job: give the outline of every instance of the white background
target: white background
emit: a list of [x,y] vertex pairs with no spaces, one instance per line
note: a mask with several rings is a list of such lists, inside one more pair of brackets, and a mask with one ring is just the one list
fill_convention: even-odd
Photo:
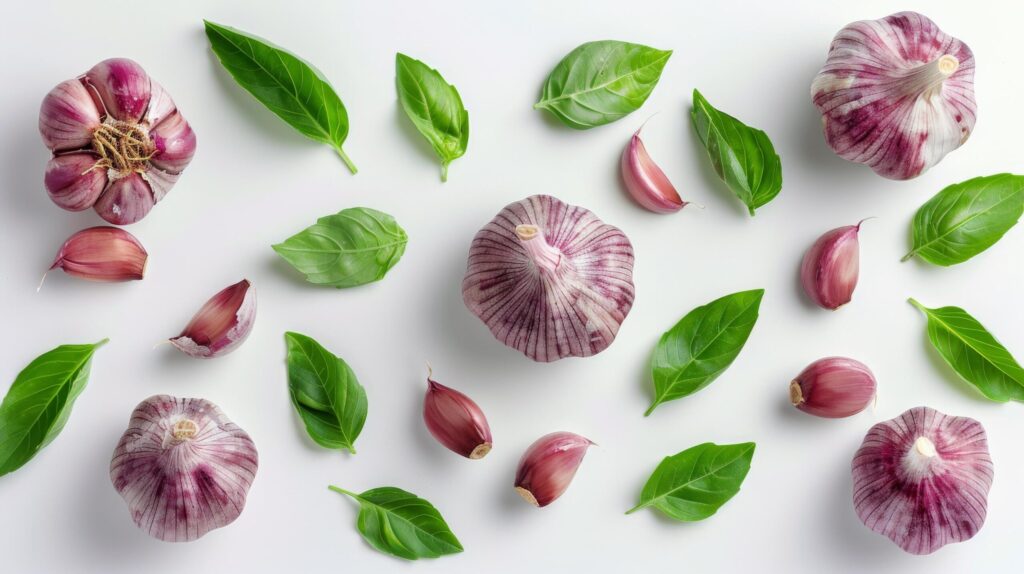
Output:
[[[0,554],[3,572],[378,572],[721,571],[852,572],[1021,571],[1020,517],[1024,512],[1023,406],[989,403],[953,373],[927,344],[924,318],[904,300],[964,307],[1023,357],[1024,229],[1016,228],[988,252],[952,269],[900,261],[915,208],[946,185],[979,175],[1021,170],[1021,8],[985,2],[565,2],[99,2],[24,2],[4,14],[0,149],[0,313],[0,391],[36,356],[59,344],[112,340],[95,355],[92,377],[61,436],[23,468],[0,479]],[[143,282],[95,285],[52,272],[40,294],[34,288],[62,241],[74,231],[103,222],[91,211],[68,214],[50,203],[40,182],[48,156],[36,130],[38,103],[53,85],[115,55],[136,59],[169,90],[198,135],[198,154],[168,198],[131,229],[150,251],[150,271]],[[636,303],[612,347],[598,356],[537,365],[496,341],[461,302],[460,286],[470,239],[501,207],[538,192],[589,208],[627,233],[636,248]],[[979,123],[969,142],[919,179],[895,183],[837,157],[825,146],[808,88],[836,31],[851,21],[916,7],[975,50]],[[910,556],[861,525],[852,509],[849,461],[870,425],[919,405],[977,418],[987,427],[996,471],[987,523],[974,539],[923,557]],[[164,544],[137,530],[108,478],[109,457],[136,403],[157,392],[210,398],[254,437],[261,464],[245,510],[235,523],[190,544]],[[352,128],[345,148],[361,171],[353,177],[328,147],[304,139],[235,85],[208,50],[203,17],[258,34],[314,62],[329,78],[349,109]],[[583,42],[611,38],[675,50],[656,89],[641,111],[605,127],[577,133],[531,107],[547,74],[563,55]],[[735,364],[709,388],[641,417],[651,398],[648,358],[659,335],[690,309],[722,295],[751,288],[766,288],[759,323]],[[392,213],[411,236],[405,257],[380,283],[344,291],[308,285],[268,247],[323,216],[356,205]],[[349,362],[368,391],[370,410],[355,456],[318,448],[306,435],[287,397],[283,333],[288,329],[310,334]],[[699,443],[757,441],[752,469],[740,493],[709,521],[675,524],[650,511],[624,516],[659,459]],[[714,177],[689,123],[689,96],[697,86],[714,105],[768,132],[782,158],[785,188],[753,219]],[[410,564],[373,552],[355,531],[356,505],[325,488],[330,482],[354,491],[394,484],[435,503],[467,549],[462,555]],[[398,50],[436,66],[461,92],[473,123],[468,154],[452,164],[449,183],[440,184],[438,162],[397,106],[392,63]],[[788,380],[814,359],[836,353],[866,361],[880,380],[877,410],[843,420],[821,420],[796,412],[787,402]],[[244,276],[257,286],[260,308],[252,336],[236,353],[211,361],[192,360],[157,342],[176,334],[208,296]],[[821,232],[869,216],[861,234],[861,280],[852,303],[834,314],[808,305],[797,285],[801,254]],[[497,442],[483,461],[462,460],[430,439],[419,418],[427,359],[439,380],[472,395],[488,414]],[[524,504],[511,489],[517,459],[534,438],[553,430],[573,430],[596,441],[567,494],[541,511]],[[685,198],[706,206],[663,217],[637,208],[621,187],[617,160],[630,134],[655,111],[643,134],[648,148]]]

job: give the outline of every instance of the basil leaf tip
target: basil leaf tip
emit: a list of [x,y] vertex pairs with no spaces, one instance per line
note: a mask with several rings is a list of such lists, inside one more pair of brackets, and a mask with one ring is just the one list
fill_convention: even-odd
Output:
[[445,81],[439,72],[420,61],[397,52],[396,57],[396,85],[402,109],[420,133],[431,145],[442,162],[441,181],[446,183],[449,164],[455,159],[463,156],[467,150],[469,134],[469,115],[456,88]]

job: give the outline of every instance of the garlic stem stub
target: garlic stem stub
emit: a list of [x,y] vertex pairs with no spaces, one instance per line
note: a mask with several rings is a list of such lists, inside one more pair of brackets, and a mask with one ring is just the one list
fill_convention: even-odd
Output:
[[570,432],[553,432],[542,437],[533,443],[524,454],[519,463],[514,486],[516,491],[523,499],[537,507],[546,506],[562,495],[567,489],[575,475],[589,447],[595,443],[584,437]]
[[136,237],[124,230],[109,226],[97,226],[77,232],[67,239],[62,245],[49,269],[60,269],[69,275],[92,281],[105,282],[119,282],[143,279],[148,261],[148,253]]
[[854,508],[861,521],[874,532],[885,535],[910,554],[930,554],[949,543],[966,541],[973,537],[983,525],[987,514],[987,497],[993,481],[994,469],[984,428],[974,419],[947,415],[927,407],[916,407],[891,420],[876,424],[870,429],[852,462]]
[[790,384],[789,391],[791,403],[798,409],[809,414],[826,418],[841,418],[851,416],[861,412],[869,406],[875,397],[877,384],[874,375],[867,366],[856,360],[843,357],[827,357],[810,363]]
[[428,387],[424,401],[423,416],[426,427],[432,436],[448,449],[470,459],[481,459],[491,451],[493,444],[492,434],[484,413],[476,403],[463,393],[434,381],[430,373],[427,379]]
[[239,282],[223,289],[206,302],[194,316],[179,335],[169,340],[172,345],[187,355],[196,358],[212,358],[224,355],[232,351],[242,344],[250,334],[255,319],[256,307],[256,299],[255,290],[247,279]]
[[168,542],[186,542],[198,539],[211,530],[228,525],[240,515],[258,468],[258,454],[253,442],[247,433],[229,420],[217,406],[207,400],[156,395],[140,403],[133,412],[127,429],[116,446],[110,465],[110,478],[115,488],[128,504],[130,515],[137,526],[153,537]]
[[630,194],[641,206],[655,213],[673,213],[683,208],[688,202],[683,201],[669,179],[649,155],[640,137],[642,126],[633,135],[623,151],[620,162],[623,181]]
[[498,340],[538,362],[551,362],[568,356],[585,357],[600,353],[612,343],[634,300],[633,269],[633,249],[627,237],[617,228],[604,223],[588,210],[567,204],[551,196],[535,195],[507,206],[476,235],[470,247],[466,273],[462,285],[463,300],[470,311],[480,318]]
[[881,19],[854,22],[841,29],[831,43],[826,63],[812,83],[811,98],[822,115],[825,137],[829,146],[844,159],[865,164],[886,178],[904,180],[918,176],[965,142],[974,129],[977,109],[974,93],[974,56],[969,47],[959,40],[942,32],[933,21],[916,12],[901,12]]
[[817,305],[825,309],[834,310],[850,302],[859,278],[859,230],[863,221],[855,225],[840,227],[829,231],[819,237],[805,254],[801,264],[800,275],[801,284],[808,297]]

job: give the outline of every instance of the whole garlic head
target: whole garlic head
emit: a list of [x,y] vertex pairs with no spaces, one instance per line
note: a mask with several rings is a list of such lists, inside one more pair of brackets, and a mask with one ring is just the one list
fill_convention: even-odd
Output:
[[903,180],[918,176],[965,142],[973,130],[976,119],[976,104],[974,94],[974,56],[966,44],[942,32],[933,21],[916,12],[901,12],[881,19],[854,22],[841,29],[832,41],[826,62],[810,87],[814,104],[822,114],[825,137],[829,146],[844,159],[865,164],[884,177]]

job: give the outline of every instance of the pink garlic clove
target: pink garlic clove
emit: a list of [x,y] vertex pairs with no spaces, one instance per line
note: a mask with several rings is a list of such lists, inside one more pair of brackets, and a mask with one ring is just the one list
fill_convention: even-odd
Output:
[[69,275],[89,280],[103,282],[118,282],[134,280],[140,280],[144,277],[148,256],[147,252],[136,238],[126,231],[114,227],[103,226],[85,229],[76,233],[66,240],[60,249],[50,269],[59,268]]
[[689,202],[682,201],[674,187],[662,170],[650,157],[640,137],[642,126],[632,136],[621,157],[621,169],[623,180],[632,197],[644,208],[657,213],[670,213],[678,211]]
[[177,110],[176,106],[173,100],[163,87],[159,83],[154,80],[150,79],[151,95],[146,119],[150,127],[156,127]]
[[180,114],[174,113],[159,124],[150,132],[156,149],[150,161],[153,165],[162,170],[173,173],[179,173],[189,164],[195,152],[196,142],[195,134],[189,125]]
[[95,204],[93,209],[105,220],[116,225],[126,225],[137,222],[147,215],[156,203],[151,187],[139,173],[132,173],[126,176],[112,181]]
[[44,184],[52,201],[63,209],[71,211],[81,211],[92,207],[108,184],[106,170],[96,165],[98,159],[90,153],[71,153],[53,157],[48,163],[44,179]]
[[574,477],[589,447],[594,444],[589,439],[569,432],[554,432],[540,438],[531,445],[520,460],[515,481],[515,490],[524,500],[538,507],[546,506],[562,495],[566,490]]
[[834,310],[850,301],[859,278],[859,243],[858,234],[862,222],[855,225],[840,227],[827,232],[820,237],[805,254],[802,263],[800,273],[801,284],[805,292],[815,304],[826,309]]
[[42,102],[39,119],[39,128],[44,144],[52,151],[64,151],[85,148],[91,145],[94,130],[101,126],[100,112],[88,90],[79,80],[67,80],[59,84],[49,92]]
[[984,428],[975,419],[949,416],[927,407],[916,407],[905,412],[897,418],[873,425],[852,462],[854,508],[861,521],[874,532],[885,535],[910,554],[929,554],[949,543],[966,541],[973,537],[983,525],[987,514],[987,497],[995,474]]
[[151,88],[149,76],[138,63],[126,58],[112,58],[98,63],[85,74],[84,81],[96,91],[105,109],[106,113],[116,120],[135,123],[141,122],[150,104]]
[[480,459],[490,452],[493,442],[489,425],[480,407],[465,394],[436,382],[428,376],[427,380],[428,386],[424,402],[423,417],[428,430],[435,439],[450,450],[470,459]]
[[241,514],[258,467],[258,453],[252,440],[246,432],[228,419],[217,406],[207,400],[156,395],[140,403],[133,412],[127,429],[116,446],[110,465],[110,477],[114,487],[127,503],[130,516],[136,525],[154,538],[169,542],[186,542],[198,539],[210,531],[230,524]]
[[790,400],[797,409],[816,416],[827,418],[839,418],[851,416],[864,410],[874,399],[876,391],[876,381],[870,369],[862,363],[853,359],[841,357],[828,357],[816,361],[807,366],[790,384]]
[[220,291],[204,304],[186,326],[180,335],[169,340],[173,345],[184,353],[195,358],[213,358],[229,353],[243,343],[250,333],[255,319],[256,305],[255,291],[247,280],[243,280]]

